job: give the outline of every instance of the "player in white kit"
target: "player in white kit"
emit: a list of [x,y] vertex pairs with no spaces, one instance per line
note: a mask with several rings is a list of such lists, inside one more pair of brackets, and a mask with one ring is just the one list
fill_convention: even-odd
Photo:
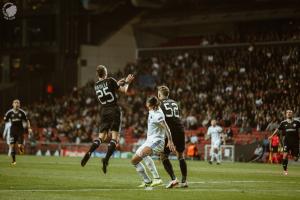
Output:
[[220,165],[220,153],[221,137],[222,131],[223,131],[221,127],[217,125],[217,123],[215,119],[211,120],[211,125],[208,129],[207,134],[207,140],[210,136],[211,140],[211,147],[210,154],[211,158],[209,162],[209,164],[212,164],[214,160],[215,157],[218,165],[219,163]]
[[3,139],[7,138],[6,139],[6,141],[9,147],[8,155],[9,157],[11,153],[10,138],[10,134],[11,122],[7,122],[6,121],[5,126],[3,133]]
[[[139,147],[132,159],[131,162],[134,166],[139,175],[142,177],[144,184],[141,185],[147,187],[152,186],[156,186],[162,184],[162,180],[161,180],[154,163],[150,156],[154,154],[160,154],[164,149],[165,141],[165,137],[169,138],[168,139],[168,146],[171,151],[175,152],[175,146],[174,146],[170,130],[166,123],[163,111],[160,109],[159,105],[160,105],[159,101],[156,96],[151,96],[147,101],[146,105],[149,111],[148,122],[147,137],[146,141],[143,145]],[[153,177],[153,180],[149,177],[146,171],[144,165],[140,162],[143,160],[150,171]]]

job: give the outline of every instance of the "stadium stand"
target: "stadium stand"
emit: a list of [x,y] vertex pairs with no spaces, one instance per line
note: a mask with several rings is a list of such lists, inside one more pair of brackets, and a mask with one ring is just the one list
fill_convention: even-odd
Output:
[[[222,126],[231,127],[233,134],[233,140],[235,144],[248,144],[256,140],[261,140],[264,136],[263,132],[274,117],[280,119],[285,108],[292,107],[297,117],[300,111],[298,106],[300,102],[299,85],[299,46],[288,45],[282,46],[261,46],[257,47],[253,45],[246,48],[230,48],[202,50],[183,50],[160,52],[152,52],[151,56],[140,57],[136,63],[128,63],[125,68],[114,75],[115,78],[122,78],[124,74],[136,72],[137,76],[129,97],[120,96],[120,101],[124,111],[123,120],[123,136],[126,144],[134,144],[145,131],[147,120],[147,112],[144,106],[145,97],[155,92],[155,86],[165,84],[172,88],[171,96],[180,102],[184,124],[187,128],[186,133],[187,139],[194,135],[199,136],[199,150],[206,144],[203,137],[210,119],[215,118],[219,119]],[[89,82],[84,88],[75,88],[71,94],[58,98],[49,97],[47,101],[39,102],[26,107],[35,130],[37,140],[45,142],[67,142],[84,143],[89,142],[97,135],[98,106],[93,89],[93,83]],[[193,119],[197,126],[188,126],[189,119]]]

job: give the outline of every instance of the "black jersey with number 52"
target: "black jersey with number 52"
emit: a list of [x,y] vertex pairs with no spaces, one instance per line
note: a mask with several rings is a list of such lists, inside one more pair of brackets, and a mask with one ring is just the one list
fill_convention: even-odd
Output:
[[117,98],[116,94],[118,89],[119,89],[119,85],[118,85],[116,80],[110,77],[102,80],[97,81],[95,84],[95,89],[96,95],[99,101],[102,106],[108,106],[117,105]]
[[176,101],[175,101],[171,99],[165,99],[161,101],[161,105],[160,106],[165,116],[166,122],[170,128],[172,131],[172,129],[174,130],[183,128],[183,126],[181,122],[180,116],[180,112],[179,107]]

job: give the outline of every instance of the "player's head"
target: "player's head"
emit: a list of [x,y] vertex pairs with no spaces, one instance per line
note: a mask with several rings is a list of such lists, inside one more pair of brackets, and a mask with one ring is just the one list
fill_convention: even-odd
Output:
[[293,116],[293,111],[291,110],[286,110],[286,118],[291,119]]
[[161,100],[167,98],[168,98],[170,91],[168,87],[166,86],[158,86],[158,98]]
[[212,119],[211,122],[211,126],[216,126],[217,122],[215,119]]
[[150,110],[154,110],[158,109],[158,108],[160,104],[160,103],[157,97],[155,96],[151,96],[147,99],[146,104],[147,108]]
[[20,100],[19,99],[15,99],[14,101],[13,99],[12,105],[14,109],[19,109],[20,107]]
[[100,78],[105,79],[107,76],[107,68],[103,65],[98,65],[96,68],[96,73],[98,78]]

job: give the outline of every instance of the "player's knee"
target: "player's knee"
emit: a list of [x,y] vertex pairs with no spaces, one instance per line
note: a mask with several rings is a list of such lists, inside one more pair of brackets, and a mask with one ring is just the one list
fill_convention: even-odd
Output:
[[138,164],[141,160],[142,159],[138,156],[137,155],[133,156],[133,158],[131,160],[131,164],[134,165]]

